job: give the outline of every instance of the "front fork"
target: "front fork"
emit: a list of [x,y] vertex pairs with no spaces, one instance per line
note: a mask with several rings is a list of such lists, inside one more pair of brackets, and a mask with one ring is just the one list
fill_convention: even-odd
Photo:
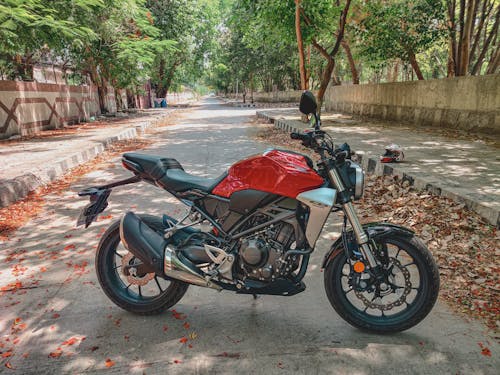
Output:
[[[344,213],[347,217],[351,225],[362,254],[368,263],[371,268],[376,268],[378,264],[370,248],[369,244],[369,240],[368,236],[364,230],[359,220],[355,209],[351,201],[342,204]],[[331,168],[328,173],[331,182],[338,192],[346,191],[344,185],[338,173],[335,169]]]

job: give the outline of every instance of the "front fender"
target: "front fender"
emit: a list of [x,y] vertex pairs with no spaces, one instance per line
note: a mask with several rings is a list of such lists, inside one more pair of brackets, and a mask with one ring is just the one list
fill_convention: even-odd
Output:
[[[363,228],[368,235],[370,240],[380,238],[384,238],[392,235],[396,233],[400,235],[411,237],[414,236],[414,231],[411,230],[402,226],[390,223],[380,222],[376,222],[372,223],[363,224]],[[322,264],[322,268],[326,268],[331,261],[339,254],[343,251],[342,238],[343,237],[339,237],[332,245],[329,251],[325,256]],[[352,232],[351,228],[348,232]]]

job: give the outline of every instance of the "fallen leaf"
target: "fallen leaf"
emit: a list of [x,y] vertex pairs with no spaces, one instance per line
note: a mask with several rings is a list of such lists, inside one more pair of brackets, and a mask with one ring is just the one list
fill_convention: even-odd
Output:
[[70,346],[75,344],[78,340],[77,338],[73,337],[71,337],[71,338],[63,342],[62,345],[65,345]]
[[90,348],[90,351],[94,352],[95,351],[99,349],[99,346],[94,346]]
[[56,313],[55,312],[52,316],[53,319],[56,319],[60,317],[60,314]]
[[62,350],[56,350],[56,351],[49,353],[49,357],[54,358],[59,358],[62,354],[63,353]]
[[74,249],[75,249],[75,245],[73,244],[69,244],[71,245],[68,245],[64,247],[64,251],[68,251]]
[[11,364],[10,362],[6,362],[5,365],[6,368],[13,370],[14,368]]
[[487,347],[482,347],[481,353],[482,355],[491,357],[491,352],[489,348]]
[[173,361],[175,364],[179,364],[183,362],[181,360],[177,360],[177,359]]
[[189,329],[190,328],[190,324],[188,322],[184,322],[183,326],[185,329]]
[[115,364],[116,363],[109,358],[107,358],[105,362],[105,366],[108,368],[113,367]]
[[165,333],[168,329],[168,326],[167,325],[163,325],[163,330]]
[[13,355],[12,351],[9,350],[9,351],[2,353],[1,356],[3,358],[7,358],[12,356]]
[[179,341],[183,344],[185,344],[188,340],[188,338],[184,337],[182,337]]
[[198,336],[197,333],[193,331],[193,333],[192,331],[189,335],[189,337],[191,340],[195,340]]

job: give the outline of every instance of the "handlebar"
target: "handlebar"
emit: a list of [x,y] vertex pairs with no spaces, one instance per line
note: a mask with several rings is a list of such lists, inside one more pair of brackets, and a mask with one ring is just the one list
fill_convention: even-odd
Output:
[[[304,133],[294,132],[290,134],[291,139],[296,140],[301,140],[303,146],[311,148],[318,152],[324,157],[323,151],[325,151],[333,157],[339,160],[350,158],[351,154],[350,146],[346,143],[342,144],[339,148],[334,148],[333,140],[328,134],[323,131],[319,130],[307,132]],[[325,135],[327,139],[325,141]]]

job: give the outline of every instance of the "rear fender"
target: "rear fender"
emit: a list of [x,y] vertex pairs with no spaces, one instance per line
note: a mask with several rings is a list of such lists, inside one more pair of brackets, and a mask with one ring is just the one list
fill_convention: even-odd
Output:
[[[411,237],[414,236],[414,231],[399,225],[389,223],[381,222],[376,222],[372,223],[363,224],[363,228],[368,235],[369,239],[370,240],[389,237],[396,233],[400,235]],[[332,245],[329,251],[325,256],[322,264],[322,268],[326,268],[333,259],[338,255],[344,251],[342,241],[342,237],[339,237]],[[352,232],[351,228],[348,232]]]

